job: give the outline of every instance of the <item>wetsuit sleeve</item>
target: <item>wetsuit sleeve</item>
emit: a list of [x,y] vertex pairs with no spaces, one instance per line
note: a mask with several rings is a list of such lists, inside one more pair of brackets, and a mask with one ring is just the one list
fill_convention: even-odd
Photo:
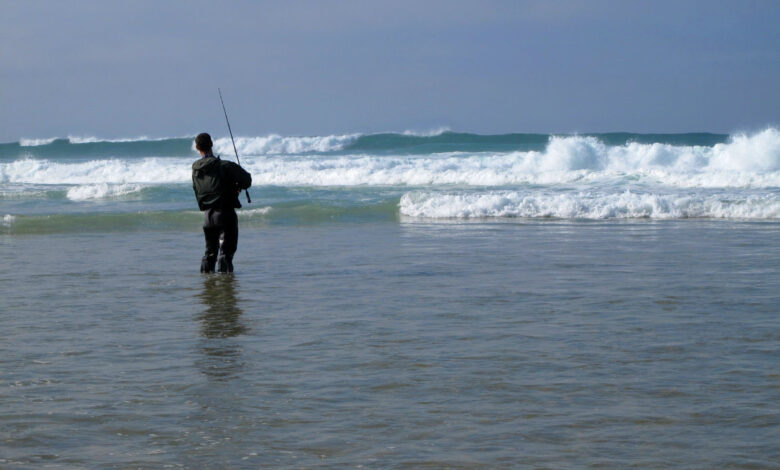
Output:
[[226,173],[231,180],[235,182],[237,186],[241,189],[246,189],[250,187],[252,182],[251,174],[244,170],[242,167],[235,163],[231,162],[223,162],[223,168]]

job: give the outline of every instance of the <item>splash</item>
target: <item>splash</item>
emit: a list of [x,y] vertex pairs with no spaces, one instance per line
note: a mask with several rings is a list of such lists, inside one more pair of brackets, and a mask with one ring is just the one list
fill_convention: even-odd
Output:
[[412,192],[403,195],[399,204],[401,214],[414,217],[435,218],[459,218],[463,219],[497,217],[588,219],[620,219],[639,218],[662,219],[699,218],[756,219],[780,219],[780,197],[776,194],[751,194],[741,198],[735,198],[731,195],[687,193],[683,194],[672,194],[638,193],[627,191],[619,193],[589,192],[563,193],[556,194],[527,191],[498,191],[483,193],[448,193]]
[[100,183],[98,184],[82,185],[73,187],[67,190],[66,195],[68,199],[75,201],[80,201],[100,199],[115,198],[125,196],[129,194],[136,193],[142,190],[143,186],[135,184],[114,184]]
[[26,139],[24,138],[20,139],[19,144],[22,147],[34,147],[39,146],[48,145],[57,140],[56,136],[51,138],[38,138]]
[[[303,154],[316,152],[321,153],[332,152],[341,150],[347,145],[358,138],[360,134],[352,134],[305,137],[287,137],[274,134],[263,137],[239,137],[235,139],[236,148],[240,156],[252,156],[282,154]],[[218,138],[214,143],[214,153],[226,155],[234,155],[232,143],[229,138]]]

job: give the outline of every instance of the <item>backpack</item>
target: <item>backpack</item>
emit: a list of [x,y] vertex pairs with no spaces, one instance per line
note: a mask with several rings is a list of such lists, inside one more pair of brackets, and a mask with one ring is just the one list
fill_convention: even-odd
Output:
[[192,176],[193,186],[200,211],[215,207],[219,204],[223,195],[223,191],[221,162],[219,158],[210,156],[200,159],[193,163],[192,168]]

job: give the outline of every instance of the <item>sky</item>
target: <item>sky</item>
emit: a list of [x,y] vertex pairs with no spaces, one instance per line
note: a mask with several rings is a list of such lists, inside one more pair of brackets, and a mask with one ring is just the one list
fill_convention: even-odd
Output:
[[486,134],[517,132],[749,132],[780,124],[780,2],[775,0],[637,1],[344,0],[322,1],[240,1],[0,0],[0,142],[60,136],[149,137],[191,136],[205,130],[217,136],[227,134],[216,88],[221,87],[235,135],[322,135],[367,132],[448,129]]

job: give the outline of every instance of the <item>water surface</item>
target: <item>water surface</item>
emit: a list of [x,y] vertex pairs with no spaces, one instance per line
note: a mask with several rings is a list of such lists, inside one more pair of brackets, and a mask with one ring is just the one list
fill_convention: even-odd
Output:
[[577,221],[489,220],[442,223],[405,218],[384,221],[242,224],[235,277],[197,274],[203,241],[195,220],[192,230],[99,231],[0,236],[3,335],[0,339],[0,466],[7,468],[158,468],[165,466],[189,468],[777,468],[780,429],[778,372],[780,225],[770,221]]

